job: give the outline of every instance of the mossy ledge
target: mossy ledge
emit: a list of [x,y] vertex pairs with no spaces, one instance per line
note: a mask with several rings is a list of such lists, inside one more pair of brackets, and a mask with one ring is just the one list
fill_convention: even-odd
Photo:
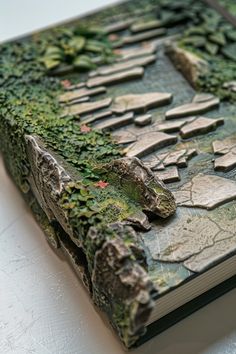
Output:
[[[86,283],[96,304],[107,313],[112,324],[117,330],[126,346],[131,347],[145,330],[145,325],[153,306],[153,295],[154,289],[145,269],[145,254],[142,248],[142,242],[131,227],[119,223],[141,207],[133,202],[111,184],[107,184],[106,190],[96,185],[101,177],[96,171],[100,164],[108,163],[114,159],[122,157],[122,153],[112,140],[110,135],[94,130],[82,133],[80,122],[71,116],[61,117],[61,107],[58,102],[58,97],[63,91],[61,82],[63,78],[52,76],[42,59],[48,45],[60,41],[68,35],[68,31],[60,29],[44,32],[25,39],[4,44],[0,48],[0,147],[8,170],[30,206],[43,229],[50,243],[55,247],[61,247],[72,257],[81,279],[84,280],[86,271]],[[113,214],[105,213],[107,195],[116,207],[117,200],[117,212]],[[114,252],[112,266],[109,262],[109,251]],[[103,183],[106,183],[106,175],[102,174]],[[79,257],[85,265],[80,264]]]

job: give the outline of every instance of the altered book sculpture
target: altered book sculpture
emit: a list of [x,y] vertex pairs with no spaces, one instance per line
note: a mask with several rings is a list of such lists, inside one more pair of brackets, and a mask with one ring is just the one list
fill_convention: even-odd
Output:
[[125,2],[77,20],[0,46],[0,146],[7,169],[24,196],[51,245],[62,250],[72,265],[96,305],[103,311],[126,346],[131,347],[141,343],[235,286],[236,257],[236,18],[235,0],[208,1],[180,0],[138,0]]

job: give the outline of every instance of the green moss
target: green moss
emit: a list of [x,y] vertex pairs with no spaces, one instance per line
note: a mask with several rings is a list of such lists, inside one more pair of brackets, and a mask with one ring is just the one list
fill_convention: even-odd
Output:
[[[131,322],[131,317],[132,307],[129,305],[124,308],[124,304],[114,303],[113,306],[113,322],[117,324],[117,328],[119,332],[122,339],[128,348],[129,347],[131,346],[129,345],[134,343],[129,343],[130,339],[130,333],[129,333]],[[133,337],[131,342],[135,341]]]
[[94,225],[98,225],[102,222],[102,218],[100,214],[100,209],[98,204],[95,199],[95,197],[92,193],[88,186],[87,186],[81,181],[79,182],[72,182],[67,185],[64,192],[61,197],[60,204],[62,208],[65,212],[70,225],[73,229],[75,235],[81,242],[83,244],[88,231],[90,226]]
[[129,206],[121,199],[122,200],[112,199],[114,198],[109,198],[105,200],[100,204],[101,208],[101,211],[104,217],[110,222],[118,220],[124,220],[127,215],[129,210]]
[[206,61],[208,64],[209,69],[207,73],[202,74],[196,84],[200,91],[212,92],[221,98],[227,100],[235,101],[236,97],[236,93],[224,87],[224,83],[232,81],[236,79],[236,56],[235,52],[236,38],[236,30],[222,17],[213,9],[208,8],[204,12],[204,14],[199,15],[197,21],[197,25],[191,26],[187,29],[179,42],[179,46],[195,54]]
[[236,16],[236,5],[235,0],[218,0],[220,4],[226,8],[230,13]]
[[[73,167],[80,181],[76,184],[68,186],[61,200],[61,204],[67,211],[70,221],[77,231],[79,237],[86,234],[89,227],[99,221],[99,212],[103,207],[97,208],[97,202],[103,199],[104,190],[94,187],[94,183],[100,178],[95,169],[99,164],[121,156],[121,151],[113,143],[110,135],[99,131],[92,130],[86,133],[82,133],[79,121],[70,116],[62,118],[58,98],[63,89],[59,78],[49,76],[47,70],[41,60],[41,56],[49,45],[55,44],[56,39],[61,40],[61,36],[65,35],[62,30],[55,30],[35,35],[31,38],[22,41],[1,45],[0,50],[0,133],[1,137],[0,147],[4,155],[9,170],[17,184],[25,194],[31,189],[28,183],[29,168],[26,154],[24,138],[25,134],[31,134],[39,136],[45,145]],[[129,208],[124,201],[125,210],[117,215],[120,220]],[[114,199],[118,196],[114,187],[109,187]],[[123,197],[119,196],[121,202]]]
[[[51,148],[57,152],[83,174],[90,174],[95,162],[105,161],[120,155],[118,148],[113,144],[109,135],[96,131],[92,131],[86,134],[82,134],[77,120],[70,117],[61,118],[61,108],[58,102],[58,97],[62,90],[62,86],[59,79],[48,76],[44,65],[40,62],[41,54],[50,42],[51,33],[49,31],[48,38],[48,42],[46,42],[47,37],[45,33],[35,41],[32,39],[2,45],[0,49],[0,114],[5,125],[2,129],[15,135],[13,139],[21,145],[22,138],[23,134],[35,134],[41,137],[47,146]],[[24,153],[24,149],[22,145],[19,154],[23,157]],[[14,144],[13,148],[17,154],[16,144]],[[61,39],[59,30],[58,38]],[[15,160],[19,160],[17,156]],[[4,149],[4,142],[2,146]]]

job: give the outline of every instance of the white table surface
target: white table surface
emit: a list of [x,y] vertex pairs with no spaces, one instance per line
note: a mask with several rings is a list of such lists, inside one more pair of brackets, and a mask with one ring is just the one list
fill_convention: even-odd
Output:
[[[125,351],[110,329],[104,323],[94,309],[86,293],[67,263],[55,254],[48,245],[42,232],[32,217],[20,194],[7,175],[0,159],[0,354],[121,354]],[[236,290],[234,290],[179,323],[139,348],[133,351],[134,354],[236,354]],[[77,15],[116,1],[102,0],[0,0],[0,40],[5,40]]]

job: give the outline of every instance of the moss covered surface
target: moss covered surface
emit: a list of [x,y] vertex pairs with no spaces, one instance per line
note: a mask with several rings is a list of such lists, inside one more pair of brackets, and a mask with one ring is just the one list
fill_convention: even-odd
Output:
[[208,73],[204,73],[199,79],[197,83],[199,90],[213,93],[222,99],[234,101],[236,100],[236,93],[224,87],[225,83],[233,81],[236,79],[236,28],[225,20],[223,17],[214,10],[210,8],[205,8],[202,12],[197,14],[196,23],[185,30],[183,35],[179,42],[179,46],[194,53],[199,57],[205,60],[208,64],[209,68]]
[[[64,91],[63,82],[65,78],[56,76],[54,70],[64,65],[73,63],[74,67],[73,81],[78,82],[78,77],[88,68],[75,65],[73,56],[62,52],[61,41],[73,41],[74,31],[60,28],[33,35],[26,39],[4,44],[0,47],[0,134],[1,138],[0,147],[9,170],[19,188],[21,189],[50,241],[56,243],[58,239],[55,226],[51,224],[44,213],[40,208],[31,192],[29,181],[30,170],[25,141],[25,135],[33,135],[39,137],[46,149],[55,154],[65,166],[72,166],[74,182],[68,183],[60,197],[59,203],[66,216],[74,235],[80,242],[88,263],[91,278],[96,270],[94,259],[96,252],[101,248],[103,244],[117,238],[115,230],[107,227],[107,223],[122,220],[139,208],[111,184],[106,183],[106,173],[100,174],[98,167],[102,164],[122,156],[121,150],[113,143],[110,135],[102,132],[90,129],[82,129],[79,119],[69,116],[61,117],[61,107],[58,101],[59,95]],[[114,295],[114,307],[110,316],[114,326],[119,329],[120,335],[128,346],[136,340],[128,332],[133,320],[132,314],[132,306],[121,301],[116,300]],[[130,250],[130,235],[124,233],[122,243],[127,251],[125,261],[132,268],[135,263],[135,256]],[[103,36],[96,38],[96,43],[87,42],[90,46],[91,60],[95,57],[95,46],[104,48],[104,42],[109,47],[108,39]],[[87,237],[88,232],[95,225],[98,236],[96,239]],[[122,320],[117,318],[119,310],[115,305],[119,301],[123,311]],[[53,52],[52,47],[61,50],[60,62],[56,58],[58,50]],[[107,55],[104,61],[108,58],[112,59],[111,51],[105,50]],[[101,290],[97,289],[97,295],[101,302]],[[92,292],[96,293],[96,281]],[[114,273],[114,281],[118,277]]]
[[[78,180],[84,180],[80,184],[93,189],[94,193],[90,190],[89,198],[94,204],[96,200],[104,200],[104,189],[95,186],[100,177],[94,169],[100,164],[121,156],[121,152],[118,147],[114,145],[109,134],[105,134],[100,131],[90,130],[84,133],[78,120],[70,116],[61,118],[61,108],[58,102],[58,97],[63,88],[59,79],[49,75],[47,69],[41,61],[41,54],[45,51],[45,47],[48,43],[46,34],[42,34],[42,38],[38,35],[28,40],[6,44],[0,47],[0,82],[1,148],[7,161],[11,161],[8,167],[16,182],[23,192],[28,192],[29,188],[27,181],[29,171],[24,142],[24,134],[38,135],[49,149],[55,152],[71,165],[78,174]],[[115,200],[117,195],[113,187],[109,185],[109,196]],[[49,31],[48,39],[50,43],[51,34]],[[91,219],[89,214],[86,219]]]
[[236,4],[234,0],[218,0],[220,4],[226,8],[229,12],[235,16],[236,16]]
[[[28,163],[24,138],[25,134],[39,136],[47,148],[58,156],[75,171],[73,182],[67,184],[59,202],[73,228],[74,236],[79,239],[86,255],[91,276],[94,269],[94,255],[107,243],[118,238],[115,230],[106,226],[109,223],[123,220],[140,209],[138,197],[128,198],[123,191],[116,186],[116,181],[112,181],[112,177],[101,171],[100,166],[122,156],[121,150],[113,143],[110,135],[91,129],[84,130],[78,118],[70,116],[61,117],[61,107],[58,101],[59,95],[64,92],[63,81],[69,78],[72,83],[77,83],[87,69],[95,68],[96,62],[102,63],[111,62],[114,58],[109,40],[105,33],[98,28],[88,31],[75,23],[36,34],[26,39],[4,44],[0,47],[0,146],[11,174],[19,187],[27,195],[31,193],[28,179],[30,168]],[[190,0],[174,2],[170,0],[160,0],[157,7],[156,1],[148,0],[139,0],[105,10],[101,13],[81,21],[82,25],[87,21],[95,26],[99,22],[110,23],[130,13],[136,16],[145,14],[147,19],[157,18],[165,24],[170,34],[175,33],[187,26],[187,30],[181,43],[187,49],[195,52],[209,62],[211,69],[208,76],[201,79],[199,83],[199,90],[211,91],[227,99],[234,99],[233,93],[226,92],[222,87],[222,83],[234,79],[236,74],[235,61],[225,54],[223,37],[230,46],[235,42],[234,33],[221,18],[216,26],[222,26],[223,35],[212,38],[212,32],[205,31],[205,25],[209,22],[208,18],[195,17],[202,11],[202,3]],[[122,297],[113,301],[114,308],[108,302],[106,310],[111,313],[111,318],[127,345],[133,344],[137,337],[132,338],[129,332],[140,305],[133,297],[127,304]],[[122,241],[127,253],[124,258],[125,271],[132,268],[136,262],[135,254],[131,251],[133,240],[129,232],[124,232]],[[46,215],[37,211],[38,207],[32,200],[32,208],[38,216],[43,227],[52,239],[56,239],[55,230],[48,221]],[[94,297],[103,301],[101,289],[94,287]],[[187,41],[194,36],[198,36],[198,40],[204,42],[203,46],[194,45],[194,41]],[[185,8],[180,17],[176,16],[178,5]],[[92,235],[91,228],[96,224],[96,235]],[[198,34],[203,26],[205,33]],[[70,75],[64,75],[70,71]]]

